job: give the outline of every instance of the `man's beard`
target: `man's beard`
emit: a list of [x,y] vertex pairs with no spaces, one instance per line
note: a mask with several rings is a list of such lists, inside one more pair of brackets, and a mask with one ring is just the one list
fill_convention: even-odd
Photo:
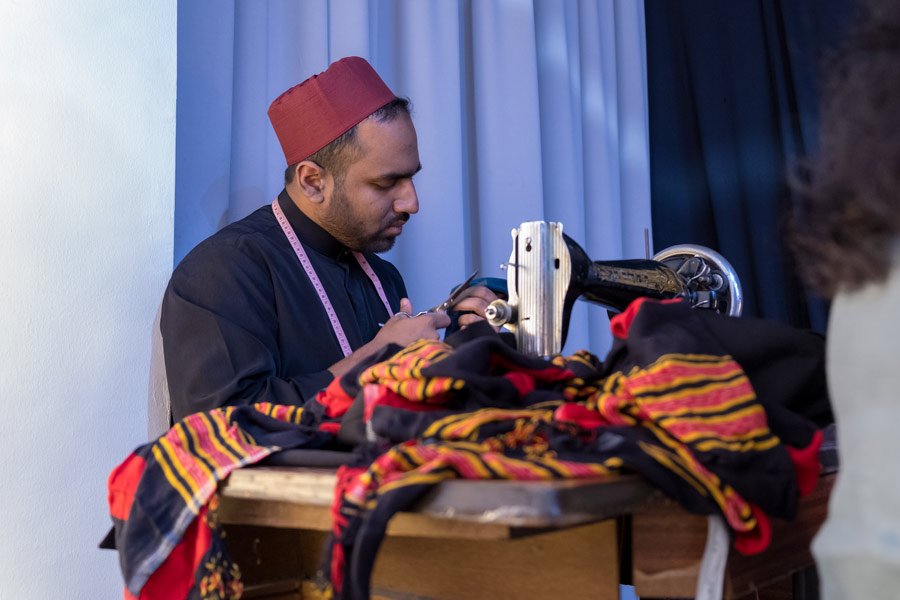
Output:
[[403,213],[395,216],[394,221],[372,233],[367,232],[367,226],[356,213],[343,189],[343,185],[339,183],[335,188],[331,201],[329,210],[323,215],[321,226],[340,242],[352,250],[359,252],[383,253],[391,249],[395,242],[396,236],[384,234],[384,230],[392,226],[404,223],[409,220],[409,213]]

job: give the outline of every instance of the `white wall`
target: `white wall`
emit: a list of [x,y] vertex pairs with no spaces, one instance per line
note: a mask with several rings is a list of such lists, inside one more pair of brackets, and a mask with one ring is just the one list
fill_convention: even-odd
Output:
[[110,525],[104,484],[109,471],[146,437],[146,405],[151,322],[172,266],[176,69],[176,0],[149,2],[105,0],[0,2],[0,403],[0,599],[99,599],[123,597],[116,553],[95,548]]

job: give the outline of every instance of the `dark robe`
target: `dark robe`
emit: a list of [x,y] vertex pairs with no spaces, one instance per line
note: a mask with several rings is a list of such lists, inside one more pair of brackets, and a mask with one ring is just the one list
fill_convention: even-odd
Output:
[[[269,206],[262,207],[247,217],[222,229],[192,250],[175,269],[164,296],[160,323],[173,420],[177,421],[191,413],[228,405],[243,405],[261,402],[290,405],[302,404],[334,379],[327,369],[344,356],[321,301]],[[285,191],[278,196],[280,206],[308,254],[310,260],[329,297],[353,350],[371,340],[389,316],[373,285],[349,250],[298,210]],[[397,268],[369,252],[364,255],[378,276],[394,312],[407,292]]]

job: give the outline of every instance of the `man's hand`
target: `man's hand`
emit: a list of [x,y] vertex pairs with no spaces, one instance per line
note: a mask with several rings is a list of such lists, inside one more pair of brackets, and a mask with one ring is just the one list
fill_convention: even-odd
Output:
[[[404,347],[420,339],[439,339],[438,330],[445,328],[450,324],[450,318],[444,312],[433,312],[414,317],[399,313],[390,318],[373,339],[328,369],[336,377],[340,377],[361,361],[391,343],[396,343]],[[402,298],[399,309],[403,313],[414,314],[411,303],[407,298]]]
[[447,327],[450,323],[450,319],[446,313],[440,312],[427,313],[417,316],[411,317],[401,313],[415,314],[410,301],[406,298],[402,298],[400,305],[400,313],[396,314],[387,321],[373,340],[383,345],[391,342],[404,346],[420,339],[439,339],[439,330]]
[[[483,286],[473,286],[463,291],[460,298],[450,309],[454,311],[472,311],[459,316],[459,323],[461,327],[465,327],[477,321],[485,320],[484,312],[487,306],[492,302],[498,298],[489,288]],[[494,330],[500,330],[496,326]]]

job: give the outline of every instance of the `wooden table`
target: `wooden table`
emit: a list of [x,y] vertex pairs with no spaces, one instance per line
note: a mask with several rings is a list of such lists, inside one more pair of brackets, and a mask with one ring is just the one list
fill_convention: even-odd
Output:
[[[619,583],[633,584],[638,597],[692,598],[706,538],[707,518],[689,514],[634,475],[611,481],[590,480],[545,482],[485,481],[447,481],[436,486],[412,511],[398,514],[391,521],[373,573],[373,597],[386,599],[487,598],[582,598],[596,600],[617,600]],[[319,554],[331,525],[329,511],[335,479],[333,470],[258,467],[235,471],[222,489],[219,518],[225,525],[232,553],[245,574],[248,598],[303,599],[302,581],[316,575]],[[802,500],[797,519],[790,523],[775,521],[772,545],[764,554],[747,557],[731,551],[727,564],[724,597],[739,598],[790,579],[790,575],[812,564],[808,543],[825,517],[833,473],[821,477],[816,492]]]

